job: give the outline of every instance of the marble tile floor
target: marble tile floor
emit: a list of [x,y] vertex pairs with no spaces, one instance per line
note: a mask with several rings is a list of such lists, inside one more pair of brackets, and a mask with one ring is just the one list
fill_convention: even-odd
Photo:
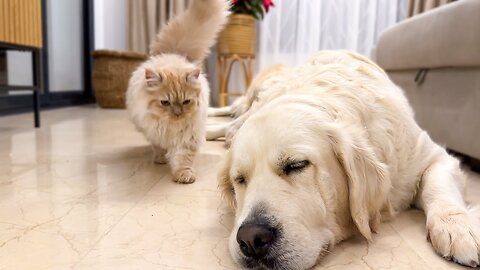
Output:
[[[228,256],[227,241],[233,218],[226,205],[222,203],[216,182],[217,165],[225,151],[222,142],[206,142],[196,163],[198,174],[197,182],[191,185],[173,184],[168,166],[152,164],[149,145],[129,122],[125,110],[103,110],[90,105],[42,112],[42,128],[34,130],[31,114],[0,117],[0,270],[16,269],[239,269]],[[467,269],[443,260],[435,254],[426,239],[423,214],[415,209],[399,215],[393,222],[383,224],[370,245],[359,236],[338,246],[314,269]],[[480,175],[468,171],[469,185],[467,197],[470,202],[480,203]]]

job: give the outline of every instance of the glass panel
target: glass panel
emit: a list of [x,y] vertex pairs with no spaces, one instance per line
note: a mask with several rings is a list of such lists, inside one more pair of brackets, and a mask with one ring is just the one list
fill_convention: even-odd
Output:
[[50,92],[71,91],[83,91],[84,86],[83,77],[83,41],[82,10],[82,0],[47,0],[47,27],[48,39],[49,83]]

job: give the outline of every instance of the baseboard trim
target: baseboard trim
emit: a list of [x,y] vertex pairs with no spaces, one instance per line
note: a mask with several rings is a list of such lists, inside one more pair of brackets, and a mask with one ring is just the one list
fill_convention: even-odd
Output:
[[[86,94],[83,91],[79,90],[77,91],[66,91],[52,92],[45,94],[40,94],[40,110],[51,108],[55,108],[69,106],[73,106],[93,103],[95,102],[95,98]],[[7,95],[0,95],[0,115],[9,115],[33,111],[33,94],[28,94]]]
[[448,153],[454,156],[460,160],[463,165],[467,166],[473,171],[480,173],[480,160],[458,152],[450,149],[447,149]]
[[470,162],[469,162],[470,164],[469,165],[472,170],[478,173],[480,173],[480,161],[479,159],[471,158],[470,157]]

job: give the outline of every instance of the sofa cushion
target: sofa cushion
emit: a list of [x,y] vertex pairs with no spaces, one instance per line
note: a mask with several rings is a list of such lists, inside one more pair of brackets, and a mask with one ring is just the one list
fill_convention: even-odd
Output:
[[397,24],[383,32],[380,36],[376,46],[376,60],[381,67],[388,70],[395,70],[423,68],[480,66],[480,0],[461,0],[456,2],[442,6],[425,13],[415,16]]
[[392,81],[403,89],[411,105],[415,112],[415,118],[420,126],[429,133],[432,139],[448,148],[472,157],[480,159],[480,145],[479,141],[480,121],[480,109],[479,111],[480,97],[480,67],[474,68],[456,68],[439,68],[428,71],[425,80],[422,84],[417,84],[412,80],[418,70],[396,70],[388,71],[388,74]]

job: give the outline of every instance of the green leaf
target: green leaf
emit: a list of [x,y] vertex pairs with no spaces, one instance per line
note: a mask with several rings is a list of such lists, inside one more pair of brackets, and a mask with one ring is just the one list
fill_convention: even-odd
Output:
[[260,6],[256,6],[255,9],[255,13],[257,13],[260,17],[262,20],[264,16],[264,12],[262,7]]
[[263,19],[265,15],[265,10],[263,6],[263,0],[245,0],[237,2],[237,4],[233,5],[231,9],[232,13],[239,14],[245,14],[250,15],[256,18],[257,19]]

